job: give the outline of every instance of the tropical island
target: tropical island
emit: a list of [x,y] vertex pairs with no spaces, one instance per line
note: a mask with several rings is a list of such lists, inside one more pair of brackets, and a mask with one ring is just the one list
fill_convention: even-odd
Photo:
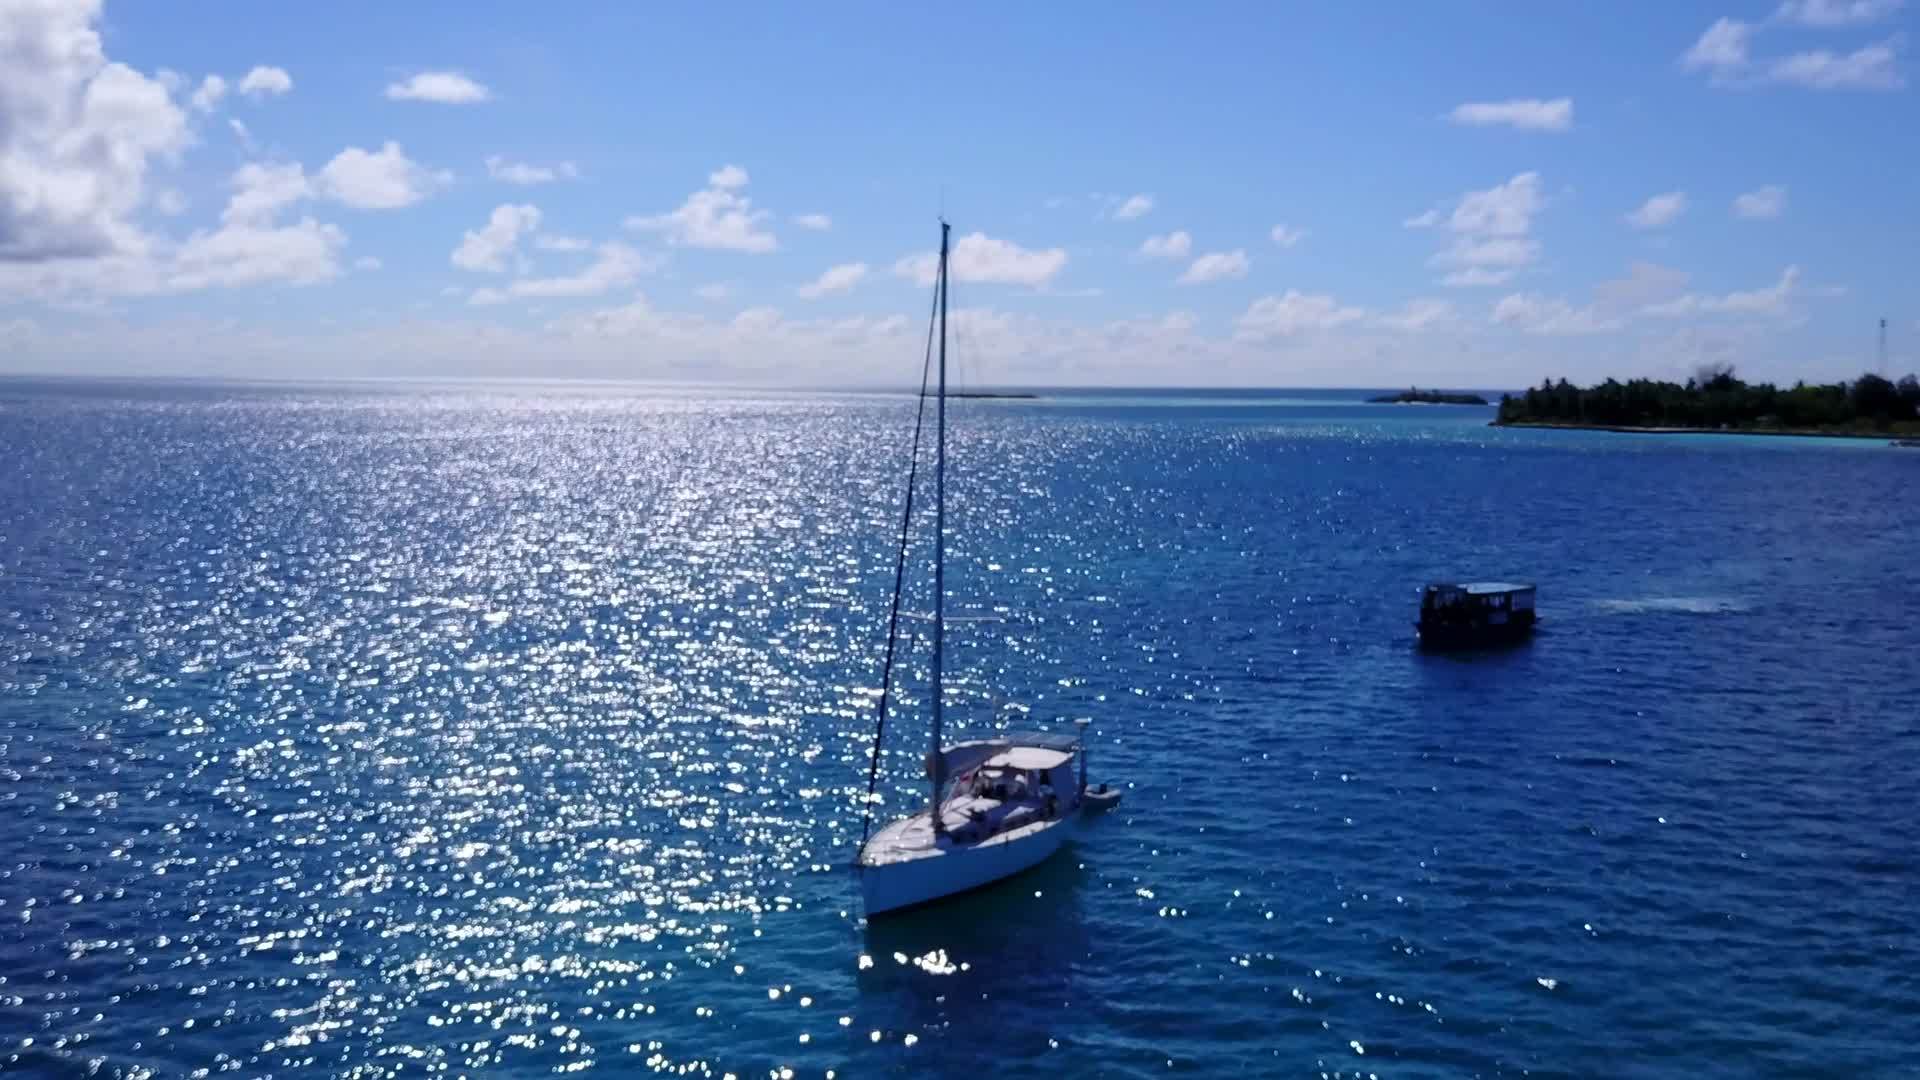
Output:
[[1492,404],[1480,395],[1468,393],[1457,393],[1411,388],[1402,392],[1368,398],[1369,403],[1400,404],[1416,403],[1421,404],[1474,405],[1485,406]]
[[1610,379],[1590,387],[1578,387],[1565,380],[1548,380],[1520,395],[1503,395],[1494,426],[1560,427],[1639,432],[1720,432],[1758,434],[1876,437],[1920,435],[1920,380],[1910,374],[1897,382],[1870,373],[1849,383],[1813,384],[1798,382],[1785,390],[1768,383],[1748,384],[1737,377],[1731,364],[1705,366],[1684,384],[1645,379],[1622,382]]

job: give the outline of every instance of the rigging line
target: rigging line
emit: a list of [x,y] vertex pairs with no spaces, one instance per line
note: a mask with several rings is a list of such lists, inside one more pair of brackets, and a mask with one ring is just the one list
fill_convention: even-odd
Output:
[[901,604],[917,473],[918,455],[924,424],[926,393],[932,361],[933,339],[939,292],[937,284],[930,314],[921,385],[916,400],[916,416],[896,566],[896,577],[891,602],[883,676],[874,741],[870,755],[867,797],[863,805],[863,849],[870,835],[872,800],[876,785],[879,754],[889,707]]

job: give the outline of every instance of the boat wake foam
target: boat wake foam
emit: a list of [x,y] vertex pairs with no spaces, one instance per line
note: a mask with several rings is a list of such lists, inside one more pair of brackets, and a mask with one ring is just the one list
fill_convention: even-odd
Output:
[[1618,614],[1676,613],[1708,615],[1740,613],[1752,610],[1750,603],[1735,598],[1706,596],[1668,596],[1598,601],[1596,606],[1606,612]]

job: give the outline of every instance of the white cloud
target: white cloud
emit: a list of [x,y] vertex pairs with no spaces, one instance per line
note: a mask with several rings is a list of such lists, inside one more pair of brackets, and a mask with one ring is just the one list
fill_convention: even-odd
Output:
[[817,231],[824,231],[830,229],[832,225],[831,217],[822,213],[809,213],[795,216],[793,220],[794,224],[805,229]]
[[1773,315],[1785,315],[1788,310],[1788,305],[1798,286],[1801,275],[1798,266],[1788,266],[1774,285],[1754,290],[1728,293],[1723,296],[1704,298],[1701,310],[1718,313]]
[[724,283],[711,283],[697,287],[694,291],[695,296],[705,301],[716,302],[724,300],[731,296],[732,290],[730,286]]
[[1432,298],[1417,298],[1410,300],[1397,311],[1381,315],[1374,321],[1387,328],[1406,332],[1417,332],[1453,322],[1455,318],[1455,309],[1450,301]]
[[200,86],[191,97],[191,104],[198,111],[209,112],[215,108],[225,96],[228,90],[227,82],[220,75],[208,75],[203,80]]
[[1732,209],[1736,216],[1747,219],[1770,219],[1779,217],[1785,210],[1787,199],[1787,189],[1777,185],[1765,185],[1755,190],[1739,195],[1733,200]]
[[276,282],[307,286],[332,279],[340,273],[339,256],[347,238],[339,228],[307,218],[295,224],[284,226],[249,223],[230,223],[213,232],[196,232],[183,244],[167,267],[166,290],[191,290],[214,286],[234,287]]
[[1209,253],[1197,257],[1177,280],[1182,284],[1198,284],[1245,277],[1250,267],[1250,260],[1242,249],[1229,252]]
[[293,82],[288,72],[281,68],[269,66],[255,66],[244,75],[236,87],[241,94],[256,98],[289,93],[293,87]]
[[1291,289],[1281,296],[1267,296],[1255,300],[1236,323],[1238,337],[1244,340],[1257,341],[1330,329],[1360,320],[1365,314],[1361,308],[1341,305],[1329,294],[1305,294]]
[[601,246],[595,262],[576,275],[545,278],[519,278],[509,283],[504,289],[484,288],[476,290],[469,296],[469,303],[475,305],[498,304],[512,298],[563,298],[599,295],[632,282],[641,274],[655,269],[659,262],[623,244],[608,243]]
[[1681,62],[1685,70],[1706,70],[1717,82],[1729,79],[1745,69],[1749,62],[1752,25],[1739,20],[1722,17],[1712,24],[1683,56]]
[[241,167],[230,180],[234,193],[222,215],[223,223],[257,225],[272,221],[281,210],[312,196],[312,187],[299,163],[279,164],[249,163]]
[[1463,236],[1443,255],[1442,264],[1464,268],[1512,268],[1527,265],[1537,254],[1537,245],[1529,238],[1521,236],[1495,236]]
[[149,240],[129,219],[145,200],[145,182],[151,161],[174,159],[191,141],[185,115],[172,99],[168,83],[107,59],[95,24],[98,3],[0,3],[0,263],[141,253]]
[[540,250],[554,252],[576,252],[588,250],[592,245],[586,239],[554,234],[540,234],[534,238],[533,245]]
[[1533,216],[1545,205],[1539,191],[1540,181],[1537,173],[1527,172],[1515,176],[1507,182],[1485,191],[1470,192],[1463,196],[1448,219],[1448,227],[1454,232],[1469,236],[1523,236],[1530,232]]
[[1658,309],[1686,288],[1688,274],[1646,262],[1634,262],[1624,277],[1601,282],[1593,288],[1593,301],[1581,307],[1568,300],[1532,292],[1515,293],[1502,297],[1492,308],[1489,321],[1493,324],[1535,335],[1572,337],[1603,334],[1622,330],[1634,316]]
[[156,210],[167,216],[177,216],[185,212],[189,207],[189,201],[185,195],[176,189],[164,189],[155,196],[153,203]]
[[1185,231],[1176,231],[1168,234],[1148,237],[1140,247],[1139,254],[1146,257],[1165,258],[1184,258],[1190,254],[1192,245],[1192,237]]
[[1113,212],[1113,218],[1120,220],[1134,220],[1144,216],[1154,208],[1155,203],[1152,195],[1142,194],[1135,194],[1123,201]]
[[[743,313],[658,308],[631,293],[553,314],[535,326],[514,314],[495,322],[470,312],[449,318],[402,318],[373,313],[356,323],[291,333],[253,331],[244,340],[226,332],[192,334],[172,329],[169,347],[155,333],[88,328],[91,355],[65,346],[59,359],[70,370],[87,370],[110,340],[114,355],[142,355],[158,366],[174,356],[188,357],[201,371],[256,371],[260,356],[273,356],[281,370],[396,375],[456,372],[477,376],[527,374],[533,356],[544,372],[584,377],[673,379],[791,385],[799,378],[850,384],[899,384],[902,355],[913,355],[924,342],[924,323],[915,317],[888,314],[802,318],[759,307]],[[1191,314],[1178,311],[1087,322],[1002,310],[961,307],[951,313],[953,324],[975,342],[976,380],[984,384],[1117,385],[1351,385],[1356,377],[1374,385],[1516,385],[1538,376],[1539,351],[1511,335],[1487,335],[1508,343],[1474,351],[1473,368],[1460,361],[1421,359],[1422,338],[1368,327],[1363,319],[1334,331],[1243,341],[1202,331]]]
[[1904,5],[1904,0],[1787,0],[1779,6],[1773,17],[1776,21],[1794,23],[1810,27],[1831,28],[1868,24],[1896,14]]
[[1534,294],[1512,294],[1501,299],[1492,311],[1492,322],[1535,334],[1565,336],[1595,334],[1618,328],[1619,322],[1601,316],[1591,307],[1576,308],[1562,298],[1549,298]]
[[[974,232],[964,236],[954,243],[951,253],[951,273],[954,280],[962,282],[1041,286],[1051,281],[1066,265],[1069,257],[1064,249],[1025,249],[1015,243]],[[929,253],[901,258],[893,267],[895,274],[913,279],[922,285],[932,285],[937,271],[937,256]]]
[[490,178],[517,185],[530,186],[548,183],[563,179],[573,179],[579,174],[573,162],[562,162],[556,166],[540,166],[510,161],[499,155],[491,155],[484,160]]
[[[912,321],[900,315],[795,320],[770,307],[749,308],[726,319],[658,310],[642,295],[625,303],[564,316],[549,323],[543,331],[571,348],[591,355],[607,352],[619,357],[656,357],[683,374],[714,373],[778,378],[782,370],[799,361],[810,371],[863,371],[866,375],[898,369],[897,355],[910,348],[916,335]],[[952,321],[980,341],[983,354],[1004,340],[1003,322],[963,309],[952,312]]]
[[416,74],[404,81],[387,85],[384,96],[392,100],[420,101],[447,104],[472,104],[485,102],[491,98],[490,91],[483,85],[456,71],[430,71]]
[[233,191],[216,229],[198,229],[176,244],[157,240],[137,249],[35,263],[0,260],[0,293],[41,297],[54,302],[76,296],[128,295],[153,296],[217,287],[240,287],[273,283],[309,285],[330,280],[341,273],[340,258],[348,237],[339,227],[309,218],[288,225],[276,221],[282,211],[313,194],[300,165],[251,163],[238,169],[228,182]]
[[328,197],[357,209],[393,209],[413,205],[451,181],[450,174],[429,170],[408,159],[397,142],[389,140],[375,153],[355,147],[342,150],[317,174],[318,186]]
[[1905,86],[1905,79],[1896,66],[1899,39],[1895,38],[1844,54],[1821,50],[1796,54],[1775,61],[1768,67],[1768,77],[1773,81],[1823,90],[1896,90]]
[[1513,279],[1517,273],[1516,269],[1493,270],[1482,267],[1468,267],[1448,272],[1440,279],[1440,283],[1449,287],[1479,287],[1503,284]]
[[[1796,85],[1816,90],[1898,90],[1907,84],[1896,63],[1904,39],[1898,35],[1844,54],[1820,49],[1756,62],[1750,50],[1756,27],[1736,19],[1724,18],[1717,20],[1681,58],[1684,69],[1708,72],[1713,84],[1732,87],[1778,84]],[[1874,0],[1790,0],[1776,11],[1773,22],[1820,27],[1855,25],[1875,21],[1897,10],[1901,4]]]
[[803,298],[812,299],[850,289],[866,276],[869,268],[866,263],[849,263],[835,266],[827,270],[816,280],[799,288],[796,292]]
[[1282,248],[1291,248],[1297,245],[1308,233],[1304,228],[1290,227],[1284,224],[1277,224],[1270,230],[1270,237],[1275,244]]
[[244,123],[237,118],[229,117],[228,122],[230,128],[239,140],[250,149],[252,148],[252,139],[250,131]]
[[1801,274],[1799,266],[1787,266],[1774,285],[1748,291],[1738,291],[1719,296],[1695,294],[1688,294],[1671,301],[1646,307],[1647,313],[1669,317],[1678,317],[1702,313],[1748,315],[1780,317],[1790,313],[1789,303],[1798,290]]
[[[100,311],[95,316],[0,328],[0,369],[123,373],[131,356],[152,372],[259,374],[264,357],[281,374],[526,376],[664,379],[791,386],[798,382],[899,385],[903,356],[916,356],[925,339],[922,318],[889,312],[894,298],[875,289],[869,296],[890,309],[861,315],[803,318],[688,298],[685,310],[658,309],[628,288],[614,288],[601,301],[534,301],[552,312],[535,320],[517,304],[408,316],[378,304],[343,318],[288,326],[170,313]],[[1491,300],[1471,317],[1436,318],[1414,331],[1400,330],[1370,311],[1348,319],[1349,304],[1275,300],[1267,308],[1281,314],[1237,337],[1232,312],[1218,331],[1186,312],[1147,313],[1095,322],[1059,315],[956,306],[951,323],[977,344],[969,352],[977,383],[1057,385],[1520,385],[1539,380],[1543,354],[1574,379],[1684,372],[1691,358],[1688,342],[1721,341],[1751,377],[1824,379],[1857,375],[1857,357],[1840,361],[1779,330],[1777,321],[1736,316],[1669,320],[1612,334],[1543,338],[1489,322]]]
[[1687,199],[1684,192],[1674,191],[1651,196],[1641,206],[1625,215],[1624,220],[1634,228],[1643,230],[1663,227],[1677,220],[1687,208]]
[[630,229],[660,232],[673,244],[704,249],[759,253],[771,252],[778,247],[776,236],[760,227],[771,215],[766,211],[753,209],[750,199],[739,192],[749,183],[747,171],[735,165],[727,165],[710,175],[708,187],[690,195],[680,207],[666,214],[629,217],[624,224]]
[[1531,235],[1535,216],[1545,207],[1539,174],[1527,171],[1487,190],[1465,192],[1450,212],[1435,208],[1402,223],[1409,228],[1443,227],[1451,237],[1447,247],[1430,258],[1429,264],[1447,271],[1441,283],[1451,286],[1477,286],[1503,283],[1538,258],[1539,244]]
[[[156,369],[208,373],[258,374],[264,358],[272,358],[274,370],[395,375],[457,371],[480,375],[524,374],[526,357],[537,356],[557,373],[602,377],[736,378],[770,372],[775,379],[796,361],[812,369],[872,372],[883,358],[896,360],[914,335],[904,319],[789,321],[723,320],[665,313],[643,316],[630,313],[644,304],[638,300],[615,309],[560,313],[539,326],[505,325],[466,313],[400,318],[369,312],[364,318],[290,330],[240,327],[227,320],[183,316],[136,321],[109,314],[69,328],[33,328],[32,354],[0,349],[0,366],[81,372],[114,371],[112,357],[138,356]],[[862,367],[847,368],[850,356]]]
[[502,273],[507,271],[509,259],[516,252],[521,238],[536,231],[542,216],[539,208],[528,204],[503,204],[493,208],[487,224],[477,231],[466,231],[460,244],[450,255],[452,266],[469,271]]
[[222,214],[219,230],[194,232],[167,261],[156,266],[158,282],[152,291],[184,291],[216,286],[233,287],[279,282],[312,286],[340,275],[340,257],[348,238],[338,227],[308,218],[287,226],[275,223],[281,211],[313,196],[313,186],[298,163],[275,164],[249,163],[236,170],[229,183],[234,191]]
[[1630,264],[1626,277],[1599,282],[1594,289],[1594,307],[1611,314],[1622,314],[1632,312],[1682,292],[1689,281],[1689,275],[1681,271],[1642,261]]
[[363,256],[356,259],[353,264],[355,269],[368,272],[381,270],[383,263],[379,258],[372,256]]
[[1572,129],[1573,103],[1570,98],[1551,99],[1515,99],[1491,103],[1469,103],[1456,106],[1448,116],[1453,123],[1468,126],[1506,126],[1525,131],[1565,132]]

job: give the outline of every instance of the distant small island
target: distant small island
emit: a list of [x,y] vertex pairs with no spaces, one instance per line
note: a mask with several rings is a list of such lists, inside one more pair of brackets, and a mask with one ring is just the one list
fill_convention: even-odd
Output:
[[1810,385],[1801,381],[1784,390],[1768,383],[1749,384],[1737,378],[1731,364],[1706,365],[1684,384],[1638,378],[1624,383],[1611,379],[1584,389],[1563,379],[1546,381],[1521,395],[1503,395],[1494,426],[1554,427],[1652,433],[1697,432],[1877,438],[1920,435],[1920,378],[1910,374],[1897,382],[1869,373],[1850,383]]
[[1411,388],[1402,392],[1369,398],[1369,403],[1407,404],[1408,403],[1487,406],[1491,403],[1482,396],[1468,393],[1457,393]]

